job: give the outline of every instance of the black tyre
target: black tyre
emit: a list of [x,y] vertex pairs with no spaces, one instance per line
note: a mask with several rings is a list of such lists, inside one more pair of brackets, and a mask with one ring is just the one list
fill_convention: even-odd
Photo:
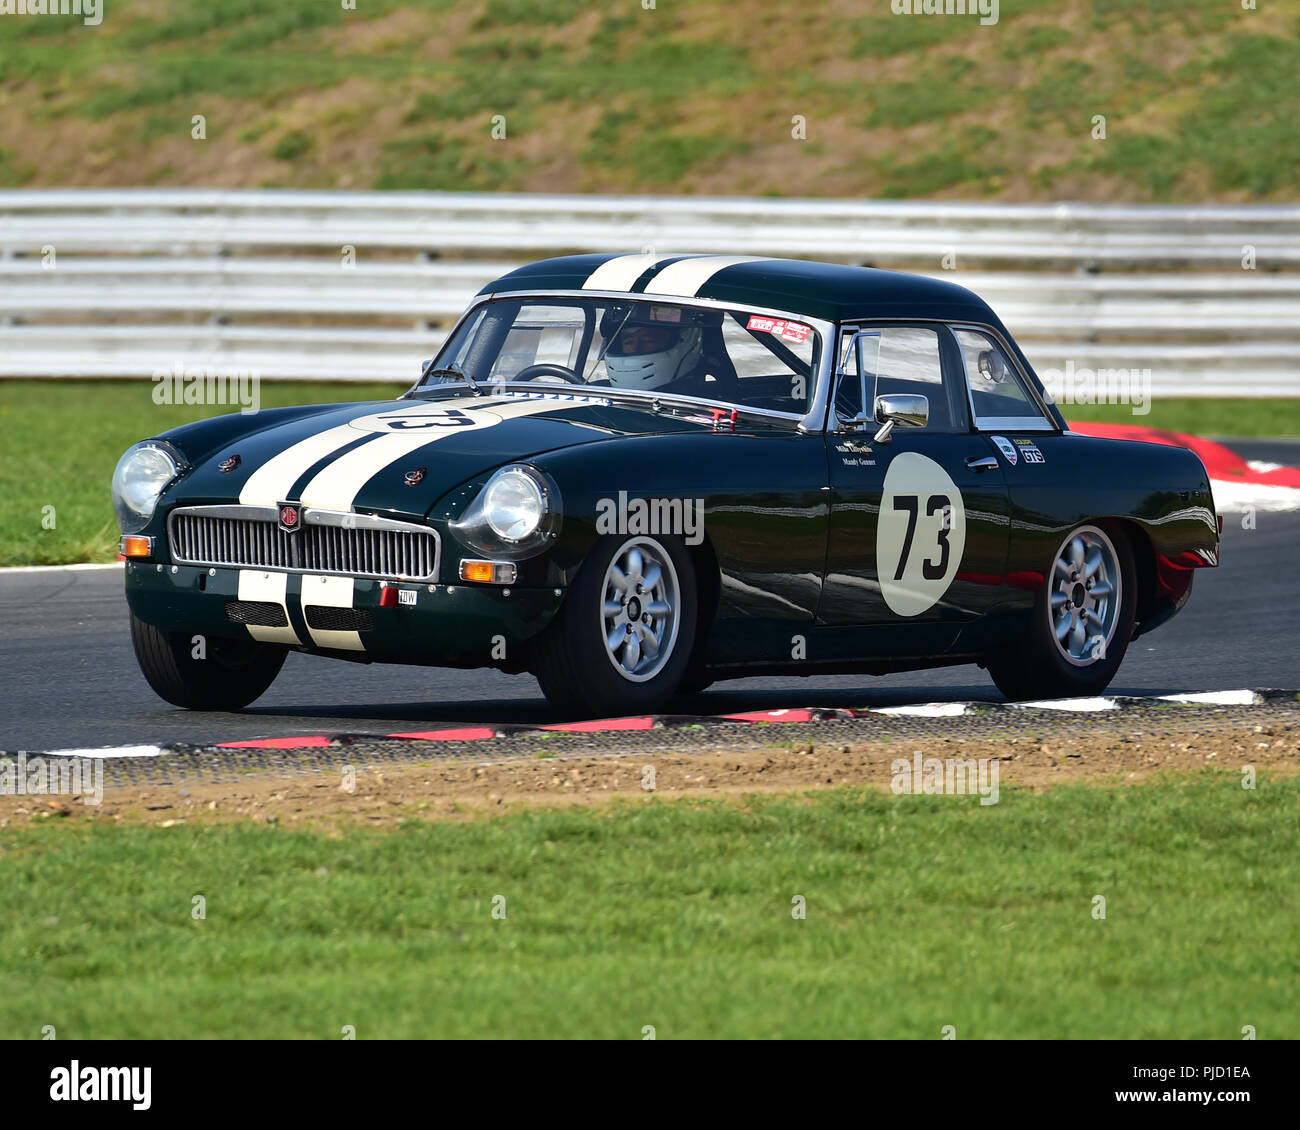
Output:
[[286,648],[251,641],[205,638],[203,645],[204,658],[195,658],[194,633],[163,631],[131,615],[131,631],[135,654],[142,673],[157,694],[174,705],[195,710],[227,711],[240,709],[260,697],[270,686],[282,667],[286,654]]
[[697,588],[690,557],[678,538],[646,536],[608,536],[597,543],[582,566],[559,613],[537,646],[532,669],[552,706],[566,716],[581,717],[618,715],[656,710],[678,689],[689,663],[697,611]]
[[1039,592],[1028,628],[1021,639],[986,657],[987,668],[999,689],[1011,700],[1100,695],[1112,681],[1124,657],[1132,635],[1136,602],[1136,577],[1132,547],[1124,531],[1105,522],[1078,526],[1064,539],[1048,567],[1047,578]]

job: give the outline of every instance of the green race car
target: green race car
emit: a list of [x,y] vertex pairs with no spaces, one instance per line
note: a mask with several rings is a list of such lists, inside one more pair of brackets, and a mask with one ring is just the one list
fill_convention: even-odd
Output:
[[996,314],[973,293],[947,282],[846,265],[722,256],[577,255],[536,262],[493,281],[479,294],[413,388],[397,401],[334,404],[227,415],[181,427],[133,446],[120,460],[113,481],[136,654],[147,680],[165,700],[191,709],[236,710],[265,692],[290,648],[336,659],[532,672],[557,710],[572,716],[641,713],[721,678],[904,670],[979,662],[1009,698],[1098,694],[1112,680],[1131,638],[1163,623],[1188,600],[1194,568],[1217,565],[1219,531],[1206,470],[1186,449],[1073,435]]

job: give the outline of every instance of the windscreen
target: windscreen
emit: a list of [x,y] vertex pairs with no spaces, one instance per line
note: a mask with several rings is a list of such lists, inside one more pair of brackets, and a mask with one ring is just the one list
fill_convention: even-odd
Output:
[[[659,300],[540,298],[488,302],[463,323],[438,358],[437,369],[457,368],[479,384],[514,382],[621,389],[696,397],[740,406],[803,415],[811,404],[821,347],[820,336],[808,322],[738,310],[696,307]],[[453,382],[459,377],[431,374],[426,384]]]

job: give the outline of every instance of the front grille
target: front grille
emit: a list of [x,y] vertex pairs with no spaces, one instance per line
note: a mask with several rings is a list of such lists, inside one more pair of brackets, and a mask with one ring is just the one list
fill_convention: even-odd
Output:
[[349,631],[369,631],[373,626],[373,618],[369,610],[345,608],[329,606],[307,606],[305,610],[306,621],[309,627],[318,630]]
[[225,604],[226,616],[233,622],[247,625],[273,627],[285,627],[288,623],[285,610],[280,604],[272,602],[244,601],[230,601]]
[[173,512],[168,521],[169,545],[173,561],[183,564],[243,567],[282,571],[413,580],[436,580],[439,549],[438,533],[426,527],[369,516],[308,509],[303,510],[300,528],[291,534],[279,529],[277,507],[234,506],[184,507]]

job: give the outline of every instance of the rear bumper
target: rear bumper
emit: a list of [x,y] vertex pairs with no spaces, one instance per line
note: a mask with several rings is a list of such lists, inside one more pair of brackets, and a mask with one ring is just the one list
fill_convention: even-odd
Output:
[[1168,622],[1184,607],[1190,597],[1195,575],[1189,571],[1185,574],[1185,578],[1177,596],[1167,593],[1158,598],[1149,614],[1137,624],[1133,634],[1134,639],[1144,635]]

